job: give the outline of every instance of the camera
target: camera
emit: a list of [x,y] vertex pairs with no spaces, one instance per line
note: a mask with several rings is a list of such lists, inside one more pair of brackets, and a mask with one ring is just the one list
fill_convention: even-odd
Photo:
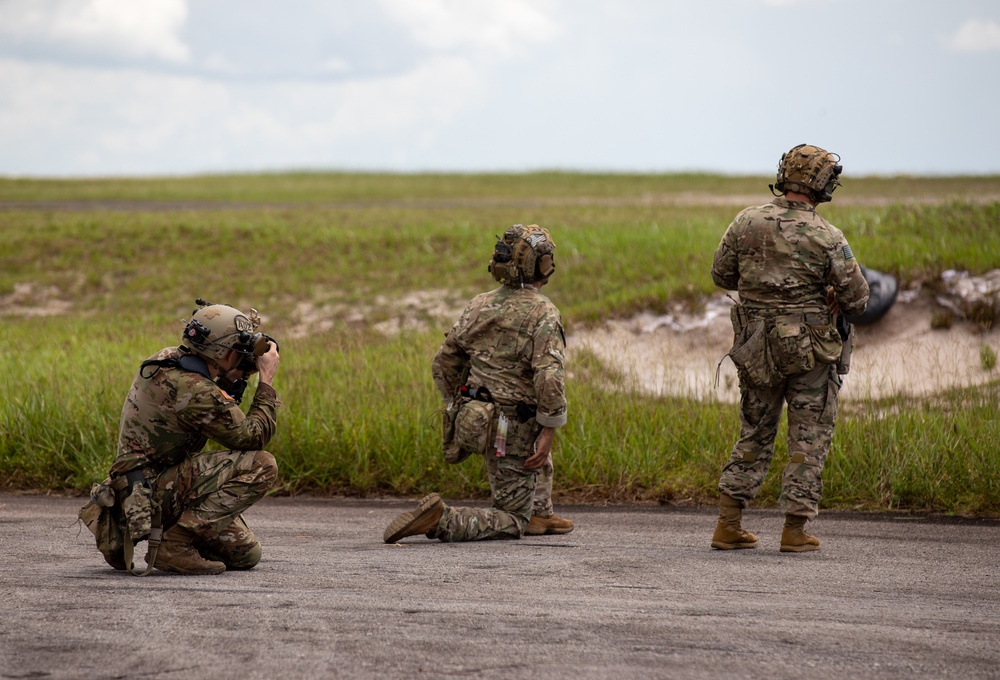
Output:
[[237,349],[241,352],[242,356],[237,368],[248,375],[256,370],[256,358],[266,353],[269,349],[271,342],[280,351],[279,343],[271,336],[259,332],[254,334],[242,333]]

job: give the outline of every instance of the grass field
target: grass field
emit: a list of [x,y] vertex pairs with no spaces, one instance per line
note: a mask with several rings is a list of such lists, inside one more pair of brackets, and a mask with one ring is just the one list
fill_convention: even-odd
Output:
[[[546,292],[563,312],[568,332],[679,301],[696,308],[715,290],[708,272],[713,252],[729,220],[745,203],[767,201],[767,178],[542,173],[521,175],[390,175],[314,174],[85,181],[0,180],[0,347],[0,484],[21,488],[83,489],[104,476],[113,458],[121,403],[138,363],[160,348],[174,344],[198,297],[259,310],[283,351],[276,387],[284,404],[272,450],[279,458],[283,491],[414,495],[435,489],[453,498],[489,494],[479,460],[450,467],[440,458],[436,392],[430,379],[429,360],[466,298],[494,285],[485,268],[495,235],[516,221],[549,227],[557,243],[557,272]],[[892,398],[843,410],[824,479],[826,507],[921,510],[1000,515],[999,383],[994,383],[919,400]],[[698,503],[713,500],[718,473],[737,433],[735,405],[642,395],[593,357],[580,351],[569,365],[570,419],[557,442],[557,494],[569,500]],[[1000,266],[1000,178],[864,178],[850,181],[821,212],[844,231],[864,264],[910,281],[932,282],[947,268],[981,273]],[[778,463],[758,501],[773,505],[779,490]]]

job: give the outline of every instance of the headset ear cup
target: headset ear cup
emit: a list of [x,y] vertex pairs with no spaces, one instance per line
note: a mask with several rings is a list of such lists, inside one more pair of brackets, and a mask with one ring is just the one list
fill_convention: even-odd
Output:
[[538,272],[542,278],[548,278],[555,270],[554,262],[552,254],[548,253],[538,259]]
[[525,242],[522,248],[523,256],[523,261],[521,265],[521,271],[522,271],[526,281],[530,281],[534,280],[536,269],[537,256],[534,250]]

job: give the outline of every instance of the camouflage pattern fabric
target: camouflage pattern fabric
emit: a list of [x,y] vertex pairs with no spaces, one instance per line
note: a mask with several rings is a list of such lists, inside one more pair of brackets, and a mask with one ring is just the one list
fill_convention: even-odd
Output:
[[[111,469],[112,477],[140,468],[151,468],[158,471],[177,464],[190,453],[200,451],[209,439],[233,450],[255,450],[264,448],[273,436],[276,428],[277,395],[271,386],[260,383],[249,411],[245,415],[234,400],[209,379],[197,373],[176,368],[161,368],[149,379],[136,374],[122,410],[117,458]],[[154,355],[149,359],[175,359],[182,355],[180,348],[167,348]],[[147,375],[153,371],[147,367]]]
[[215,539],[237,518],[264,495],[277,477],[277,466],[273,456],[266,451],[203,451],[191,455],[179,464],[162,472],[154,481],[154,496],[162,506],[164,528],[178,523],[203,537]]
[[485,455],[492,496],[492,508],[478,508],[446,506],[434,537],[446,542],[470,541],[496,539],[516,539],[521,537],[531,516],[536,483],[536,473],[524,467],[524,462],[532,451],[534,442],[542,427],[531,421],[521,424],[512,421],[508,434],[507,454],[503,456]]
[[[716,284],[725,289],[739,291],[741,302],[750,319],[766,319],[770,323],[781,314],[819,315],[823,328],[832,322],[827,301],[827,289],[831,287],[842,314],[858,314],[864,311],[870,291],[844,235],[816,213],[812,205],[779,197],[768,204],[743,210],[727,229],[715,254],[711,274]],[[822,493],[821,472],[828,454],[836,417],[840,380],[834,364],[802,362],[811,370],[789,376],[771,387],[753,387],[741,372],[741,435],[720,477],[719,491],[742,502],[743,507],[757,495],[769,467],[783,404],[788,405],[790,463],[784,468],[780,506],[786,514],[815,518]]]
[[[475,297],[452,329],[432,362],[432,376],[445,401],[452,401],[460,384],[488,388],[495,402],[501,406],[496,416],[505,409],[510,419],[505,456],[496,456],[491,446],[485,455],[494,504],[489,509],[446,507],[434,536],[443,541],[463,541],[521,537],[531,515],[536,486],[536,472],[524,468],[524,462],[534,451],[534,443],[544,427],[560,427],[567,419],[564,386],[565,339],[559,311],[535,286],[505,286]],[[520,401],[537,406],[537,416],[522,423],[511,416],[511,408]]]
[[152,517],[153,511],[151,490],[139,483],[132,487],[132,492],[121,501],[121,509],[124,515],[129,535],[133,541],[137,541],[149,535],[152,528]]
[[458,387],[464,383],[474,387],[487,386],[495,402],[504,405],[514,405],[520,401],[538,406],[537,420],[542,426],[559,427],[566,423],[566,403],[564,391],[565,338],[560,313],[544,294],[533,286],[518,287],[505,286],[476,296],[451,330],[433,361],[432,372],[434,382],[446,401],[452,400]]
[[747,307],[789,311],[828,310],[826,287],[832,285],[841,312],[848,315],[861,314],[865,309],[869,293],[867,283],[843,233],[817,214],[812,205],[780,197],[768,204],[745,209],[734,220],[725,233],[715,255],[711,272],[715,284],[727,290],[738,290],[741,302]]
[[[117,457],[111,469],[112,478],[140,468],[153,490],[153,502],[160,504],[164,530],[178,522],[208,541],[220,541],[229,546],[241,546],[228,551],[220,549],[221,554],[232,554],[236,564],[256,550],[256,540],[245,525],[226,531],[243,512],[264,495],[277,476],[277,467],[274,457],[264,449],[276,430],[277,395],[271,386],[259,383],[253,402],[246,413],[214,382],[201,374],[176,368],[162,367],[155,371],[148,367],[143,371],[149,378],[136,374],[122,410]],[[173,359],[182,355],[180,348],[167,348],[154,355],[150,359]],[[201,451],[209,439],[232,450]]]
[[262,550],[259,542],[242,517],[238,517],[212,539],[198,541],[196,545],[200,553],[206,560],[223,562],[228,570],[250,569],[258,563],[262,555]]
[[554,469],[551,454],[545,465],[535,470],[536,481],[533,495],[532,516],[549,517],[554,513],[552,498],[553,479],[554,475]]
[[790,378],[782,384],[769,388],[748,388],[741,383],[740,436],[721,475],[718,486],[720,492],[741,501],[744,508],[758,493],[772,462],[775,441],[784,403],[788,402],[788,447],[790,459],[783,472],[779,505],[784,513],[815,518],[822,493],[821,473],[827,457],[834,430],[840,381],[834,365],[821,364],[807,373]]

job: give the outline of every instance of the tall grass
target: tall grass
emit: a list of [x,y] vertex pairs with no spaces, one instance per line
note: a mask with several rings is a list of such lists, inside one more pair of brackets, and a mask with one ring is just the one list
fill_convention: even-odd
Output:
[[[315,205],[195,209],[57,209],[44,205],[0,211],[0,458],[0,483],[14,487],[83,489],[105,475],[114,457],[120,408],[138,364],[155,351],[174,344],[197,296],[262,311],[269,332],[280,339],[283,359],[276,384],[282,402],[277,436],[270,446],[281,464],[281,489],[356,494],[417,494],[433,489],[452,497],[489,495],[480,460],[444,464],[439,447],[439,398],[430,379],[429,362],[454,314],[403,309],[406,294],[429,290],[449,308],[460,308],[469,296],[493,285],[485,267],[494,236],[515,221],[547,225],[558,243],[556,276],[546,290],[573,329],[682,301],[695,308],[714,288],[708,273],[714,248],[735,211],[731,206],[652,205],[641,197],[654,191],[753,191],[744,178],[580,176],[557,174],[522,176],[292,176],[52,183],[0,181],[0,200],[301,200]],[[560,431],[555,450],[557,495],[567,500],[699,503],[714,497],[718,474],[738,433],[736,405],[646,395],[582,350],[568,364],[569,424]],[[1000,383],[923,398],[863,402],[842,410],[824,480],[827,507],[1000,514],[997,411]],[[864,263],[910,281],[928,281],[947,268],[967,268],[977,273],[1000,266],[1000,204],[955,201],[932,206],[888,201],[871,207],[827,205],[821,211],[845,232]],[[764,505],[776,502],[785,447],[781,432],[773,470],[758,500]],[[411,313],[417,322],[408,330],[385,336],[375,324]],[[947,192],[965,184],[941,180],[925,190]],[[898,186],[875,181],[891,198]],[[479,202],[451,201],[458,192]],[[994,192],[1000,180],[980,179]]]

